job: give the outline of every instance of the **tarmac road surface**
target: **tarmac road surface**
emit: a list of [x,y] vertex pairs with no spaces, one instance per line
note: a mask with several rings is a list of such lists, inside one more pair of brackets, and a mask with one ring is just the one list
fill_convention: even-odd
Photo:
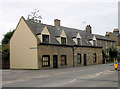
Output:
[[63,69],[59,69],[41,70],[3,70],[2,75],[3,73],[2,79],[3,77],[2,83],[1,83],[3,87],[118,87],[118,71],[115,71],[113,65],[114,64],[97,64],[99,65],[94,65],[81,67],[67,68]]

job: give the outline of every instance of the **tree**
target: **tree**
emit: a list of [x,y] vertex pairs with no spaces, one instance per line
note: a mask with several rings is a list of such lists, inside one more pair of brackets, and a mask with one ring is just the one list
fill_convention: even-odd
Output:
[[14,30],[9,32],[8,32],[5,34],[3,39],[2,40],[2,45],[10,43],[9,42],[11,37],[14,32]]
[[35,9],[32,13],[31,11],[31,14],[28,14],[27,20],[32,20],[37,21],[41,21],[42,17],[43,16],[39,15],[38,16],[39,10]]
[[5,60],[9,60],[9,43],[10,39],[12,36],[14,32],[14,30],[9,32],[8,32],[5,34],[3,39],[2,40],[2,59]]
[[113,47],[109,49],[109,54],[111,59],[112,57],[112,59],[117,57],[118,53],[117,49]]

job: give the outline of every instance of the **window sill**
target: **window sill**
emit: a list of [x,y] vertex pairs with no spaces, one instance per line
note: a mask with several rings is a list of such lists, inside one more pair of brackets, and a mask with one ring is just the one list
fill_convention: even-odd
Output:
[[41,66],[44,67],[51,67],[49,66]]
[[68,64],[61,64],[61,66],[66,66]]
[[83,64],[81,63],[76,63],[79,64]]

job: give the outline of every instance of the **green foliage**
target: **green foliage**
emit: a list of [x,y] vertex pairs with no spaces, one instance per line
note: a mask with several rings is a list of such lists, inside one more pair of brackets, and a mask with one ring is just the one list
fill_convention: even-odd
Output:
[[111,59],[112,58],[108,57],[107,56],[106,61],[110,61]]
[[2,44],[2,57],[4,60],[8,60],[9,58],[9,45],[8,44],[4,44],[3,46]]
[[118,53],[117,49],[113,47],[109,49],[109,55],[111,59],[112,57],[112,59],[117,57]]
[[[105,60],[110,62],[111,60],[112,62],[114,58],[117,58],[118,54],[118,52],[116,48],[112,47],[107,50],[106,51],[102,50],[103,59],[107,59]],[[108,53],[109,53],[109,54],[108,55]]]
[[13,31],[7,32],[4,36],[3,40],[2,41],[2,45],[10,43],[9,42],[11,37],[14,32],[14,29]]
[[2,52],[2,45],[0,45],[0,52]]
[[11,31],[6,33],[4,36],[3,40],[2,41],[2,59],[7,60],[9,60],[9,43],[10,39],[12,36],[14,32],[14,29],[11,33]]

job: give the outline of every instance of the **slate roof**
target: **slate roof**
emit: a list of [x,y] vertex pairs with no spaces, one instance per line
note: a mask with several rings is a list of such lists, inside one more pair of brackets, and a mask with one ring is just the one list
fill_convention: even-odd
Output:
[[102,40],[110,41],[115,42],[115,40],[113,40],[105,36],[96,34],[92,34],[95,35],[97,39]]
[[[59,43],[56,39],[56,37],[59,37],[62,31],[63,30],[64,30],[66,35],[67,35],[67,45],[74,45],[72,44],[76,45],[75,44],[73,40],[73,38],[77,36],[78,32],[80,34],[82,41],[82,45],[87,46],[92,46],[92,44],[88,41],[93,38],[93,35],[95,35],[97,39],[107,40],[110,41],[114,41],[114,40],[106,38],[107,37],[99,35],[91,34],[89,33],[84,30],[80,30],[78,29],[72,28],[61,26],[61,28],[59,29],[54,26],[41,23],[37,23],[31,20],[25,20],[27,24],[32,31],[35,35],[41,34],[42,31],[45,26],[46,26],[50,33],[50,39],[52,44],[59,44]],[[101,47],[101,46],[99,43],[97,46]]]
[[112,33],[119,38],[120,38],[120,33],[118,34]]

